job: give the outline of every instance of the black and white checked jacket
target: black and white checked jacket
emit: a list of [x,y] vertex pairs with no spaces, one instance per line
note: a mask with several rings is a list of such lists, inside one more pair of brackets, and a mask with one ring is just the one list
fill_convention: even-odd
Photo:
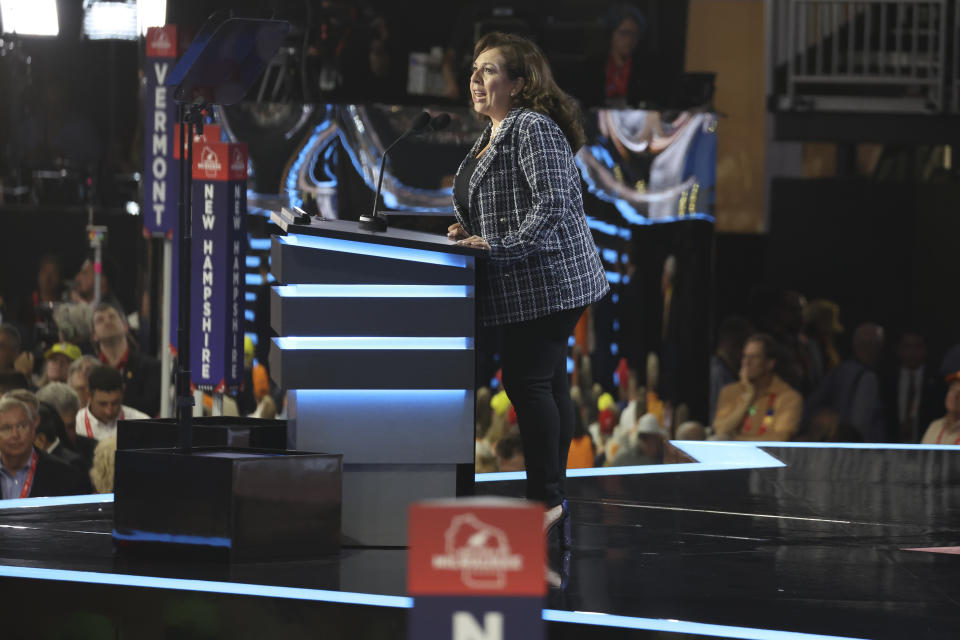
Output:
[[[546,115],[528,109],[512,109],[503,121],[490,147],[479,160],[468,187],[469,211],[463,211],[454,198],[455,216],[467,233],[483,237],[491,246],[488,258],[479,260],[478,295],[481,322],[485,325],[498,325],[530,320],[563,310],[585,306],[602,298],[609,290],[609,285],[586,221],[582,199],[580,178],[570,146],[558,125]],[[488,141],[491,129],[489,125],[469,152],[473,158]]]

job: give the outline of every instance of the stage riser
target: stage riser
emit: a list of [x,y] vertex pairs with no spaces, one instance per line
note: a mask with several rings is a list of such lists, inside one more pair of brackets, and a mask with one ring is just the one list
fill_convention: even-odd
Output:
[[469,470],[474,458],[476,288],[476,260],[480,252],[451,243],[445,236],[390,228],[384,233],[361,230],[355,223],[343,220],[314,220],[308,225],[290,225],[288,234],[271,238],[271,271],[278,284],[271,291],[271,326],[279,336],[271,341],[269,353],[270,374],[277,385],[287,391],[288,443],[291,450],[336,452],[344,456],[342,531],[344,545],[401,547],[407,544],[406,516],[409,503],[432,498],[451,498],[473,490]]
[[466,390],[429,390],[369,391],[300,390],[288,392],[288,449],[307,451],[335,451],[344,455],[344,464],[432,464],[439,460],[455,463],[474,463],[474,392]]
[[437,464],[427,465],[353,465],[345,464],[343,473],[342,544],[349,546],[407,546],[407,511],[410,502],[435,498],[448,498],[456,494],[456,465]]
[[387,298],[283,297],[274,289],[271,296],[271,326],[280,336],[404,336],[431,337],[463,336],[464,327],[473,323],[475,311],[473,296],[457,298]]
[[474,354],[473,349],[283,349],[274,340],[270,347],[270,369],[275,381],[282,389],[472,389],[474,385]]

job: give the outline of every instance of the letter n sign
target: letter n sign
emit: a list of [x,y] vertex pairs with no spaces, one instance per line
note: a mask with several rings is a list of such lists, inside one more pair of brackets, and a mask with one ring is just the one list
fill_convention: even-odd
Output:
[[414,640],[449,638],[456,640],[539,640],[543,638],[542,610],[545,592],[545,541],[542,533],[543,509],[540,505],[519,500],[492,498],[466,498],[417,503],[411,506],[409,517],[408,592],[415,600],[409,619],[409,639]]

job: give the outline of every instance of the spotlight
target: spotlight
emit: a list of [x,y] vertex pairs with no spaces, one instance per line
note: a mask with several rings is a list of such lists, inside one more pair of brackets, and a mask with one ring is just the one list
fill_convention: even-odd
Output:
[[59,23],[56,0],[0,0],[0,22],[2,22],[2,32],[28,36],[59,36]]
[[138,33],[141,37],[145,37],[148,28],[164,26],[166,24],[167,0],[137,0],[137,27]]
[[95,0],[84,0],[83,35],[92,40],[136,40],[139,36],[137,29],[137,7],[135,2]]

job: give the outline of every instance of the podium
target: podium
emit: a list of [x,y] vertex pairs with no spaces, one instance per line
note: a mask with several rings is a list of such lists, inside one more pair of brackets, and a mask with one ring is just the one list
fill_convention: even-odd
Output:
[[278,283],[271,291],[271,325],[278,336],[270,346],[270,371],[275,383],[287,391],[288,449],[335,452],[343,455],[342,531],[344,544],[363,546],[406,546],[408,503],[419,500],[452,497],[472,492],[474,452],[475,393],[476,261],[482,250],[459,246],[442,236],[398,229],[376,232],[359,229],[357,222],[315,219],[309,224],[287,226],[287,234],[271,238],[271,270]]

